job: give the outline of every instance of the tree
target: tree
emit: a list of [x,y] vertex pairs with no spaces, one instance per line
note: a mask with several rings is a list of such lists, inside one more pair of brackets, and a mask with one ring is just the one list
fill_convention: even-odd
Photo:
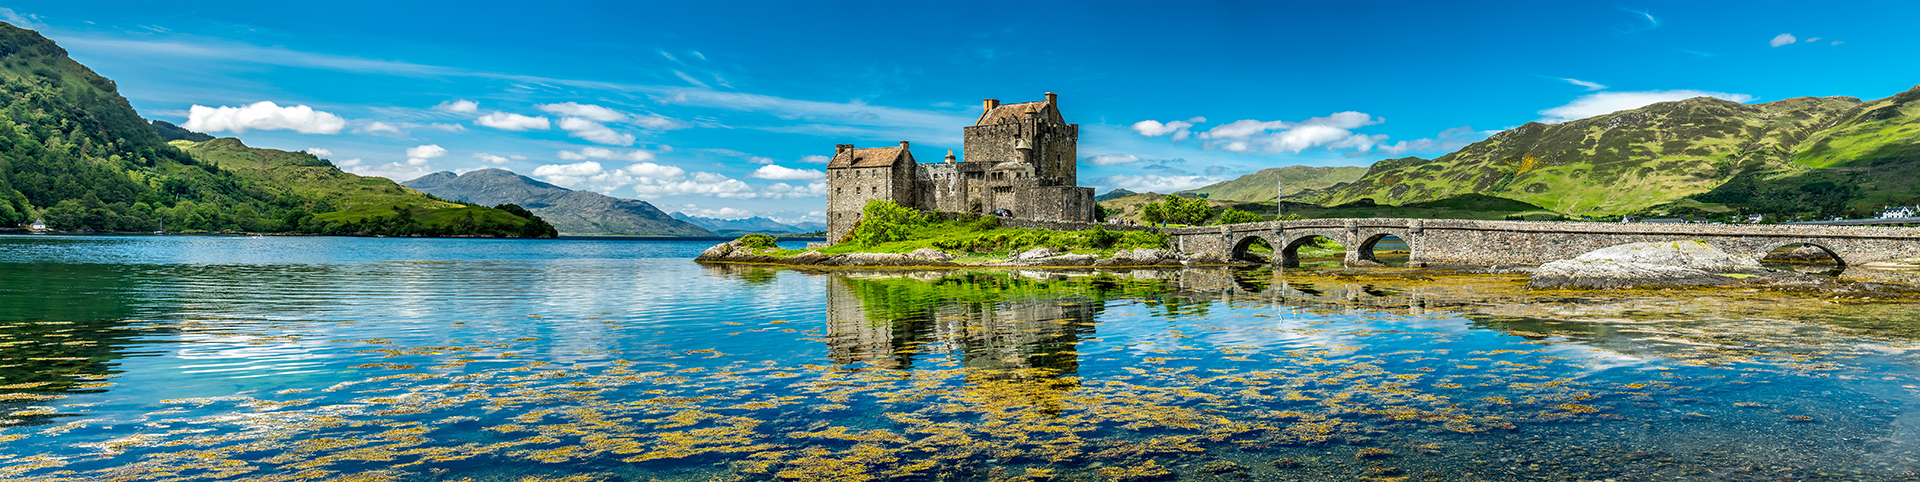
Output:
[[1151,224],[1157,224],[1167,220],[1165,208],[1159,201],[1147,203],[1142,209],[1141,220]]
[[1233,208],[1227,208],[1220,213],[1219,218],[1219,224],[1234,224],[1258,222],[1261,221],[1260,216]]

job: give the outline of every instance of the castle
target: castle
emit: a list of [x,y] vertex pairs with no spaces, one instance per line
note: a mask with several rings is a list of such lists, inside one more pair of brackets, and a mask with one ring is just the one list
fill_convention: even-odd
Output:
[[907,207],[947,213],[991,214],[1003,211],[1014,218],[1062,222],[1096,222],[1093,188],[1077,187],[1077,124],[1066,124],[1057,106],[1057,96],[1049,91],[1044,101],[1002,104],[996,99],[983,100],[983,112],[974,125],[963,128],[963,162],[949,151],[942,163],[918,164],[905,140],[896,147],[855,149],[852,144],[839,144],[829,164],[828,240],[838,242],[852,231],[868,201],[886,199]]

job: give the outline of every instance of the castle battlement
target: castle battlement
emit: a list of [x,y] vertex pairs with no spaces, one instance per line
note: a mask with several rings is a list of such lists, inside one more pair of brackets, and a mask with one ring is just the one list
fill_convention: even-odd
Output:
[[1014,218],[1062,222],[1095,222],[1093,188],[1077,187],[1077,124],[1067,124],[1059,111],[1057,96],[1049,91],[1043,101],[1003,104],[996,99],[983,100],[983,112],[973,126],[963,126],[963,151],[960,159],[950,151],[941,163],[916,163],[905,140],[897,147],[856,149],[852,144],[838,144],[829,166],[828,238],[838,242],[857,225],[861,211],[869,200],[889,199],[903,206],[938,212],[988,214],[1006,210]]

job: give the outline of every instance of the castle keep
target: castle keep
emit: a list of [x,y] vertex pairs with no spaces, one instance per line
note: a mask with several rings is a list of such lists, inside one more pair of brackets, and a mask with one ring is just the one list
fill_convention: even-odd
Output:
[[1002,104],[996,99],[983,100],[983,112],[974,125],[963,128],[963,162],[949,151],[941,163],[917,163],[906,140],[894,147],[856,149],[852,144],[838,144],[828,168],[831,189],[828,194],[828,240],[838,241],[854,229],[867,202],[883,198],[907,207],[939,212],[987,214],[1005,209],[1014,218],[1064,222],[1095,222],[1094,189],[1077,186],[1077,124],[1066,124],[1057,106],[1057,96],[1049,91],[1044,101]]

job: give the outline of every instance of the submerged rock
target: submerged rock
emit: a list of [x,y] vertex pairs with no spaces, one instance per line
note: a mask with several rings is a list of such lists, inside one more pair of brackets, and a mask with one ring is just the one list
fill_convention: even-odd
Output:
[[1693,241],[1633,243],[1599,249],[1569,260],[1556,261],[1540,266],[1529,281],[1530,289],[1634,289],[1738,285],[1745,279],[1769,273],[1753,260],[1732,256],[1703,242]]

